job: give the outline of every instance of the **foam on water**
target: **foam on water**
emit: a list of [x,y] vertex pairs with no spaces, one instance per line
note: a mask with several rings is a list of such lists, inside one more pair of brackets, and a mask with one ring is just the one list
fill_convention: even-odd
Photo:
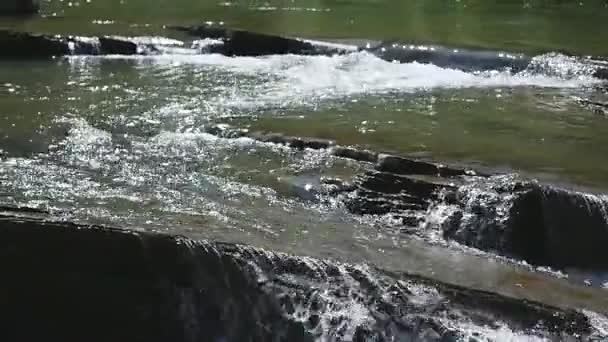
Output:
[[604,316],[594,312],[587,310],[583,310],[582,312],[587,316],[591,324],[597,331],[599,335],[608,336],[608,318]]
[[[505,325],[501,325],[497,328],[493,327],[482,327],[474,325],[470,325],[465,323],[460,323],[452,326],[460,331],[464,331],[464,336],[459,340],[464,341],[485,341],[508,342],[541,342],[550,341],[550,339],[521,332],[514,331]],[[444,322],[448,326],[452,325],[448,322]]]
[[514,75],[508,72],[497,72],[469,73],[452,69],[441,68],[430,64],[408,63],[403,64],[387,62],[365,51],[340,55],[326,56],[275,55],[262,57],[228,57],[217,54],[168,53],[148,56],[71,57],[71,59],[94,58],[128,59],[159,66],[167,64],[173,66],[192,67],[195,74],[202,74],[214,71],[227,72],[235,79],[241,77],[254,77],[251,87],[241,81],[231,96],[222,96],[216,100],[227,106],[253,108],[272,106],[306,105],[317,103],[321,100],[360,96],[406,93],[442,89],[518,87],[573,88],[592,86],[600,82],[591,76],[592,69],[583,65],[577,59],[554,54],[537,57],[530,70]]

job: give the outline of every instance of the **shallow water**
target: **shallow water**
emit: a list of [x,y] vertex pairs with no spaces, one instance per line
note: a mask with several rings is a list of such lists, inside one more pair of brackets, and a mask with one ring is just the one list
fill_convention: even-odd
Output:
[[[369,262],[386,269],[412,272],[450,282],[567,307],[581,307],[607,313],[608,306],[601,286],[608,286],[608,275],[566,269],[571,282],[559,279],[559,272],[532,272],[530,267],[444,242],[437,232],[430,231],[425,241],[405,236],[387,217],[359,217],[348,213],[339,197],[318,196],[322,176],[349,179],[365,167],[359,163],[338,158],[325,150],[295,150],[246,138],[223,139],[204,132],[217,123],[298,136],[332,139],[341,144],[500,172],[516,172],[545,182],[602,194],[608,186],[608,119],[580,104],[579,99],[608,100],[599,80],[592,77],[586,60],[555,53],[538,54],[531,69],[515,75],[497,71],[471,73],[415,63],[393,64],[362,51],[338,56],[298,56],[234,57],[194,54],[188,44],[178,47],[169,41],[162,54],[153,56],[74,56],[45,61],[0,61],[0,203],[42,208],[63,219],[165,232],[215,240],[240,242],[291,253],[354,262]],[[161,24],[197,22],[205,18],[270,32],[329,38],[388,38],[492,47],[527,52],[566,50],[582,54],[608,55],[600,35],[588,33],[606,27],[604,3],[588,2],[581,5],[530,2],[523,5],[483,5],[457,1],[445,11],[428,4],[409,2],[380,26],[377,17],[396,3],[324,2],[309,4],[203,3],[187,10],[175,4],[151,8],[140,2],[93,2],[45,2],[42,12],[66,17],[27,19],[21,22],[4,20],[4,24],[27,29],[74,33],[107,32],[164,34]],[[444,218],[440,210],[429,214],[428,220]],[[560,18],[565,12],[573,14],[565,26]],[[576,286],[588,279],[595,288]],[[110,10],[110,4],[127,8],[123,11]],[[403,13],[411,13],[412,21],[404,20]]]
[[[302,136],[330,138],[341,144],[359,144],[374,150],[410,154],[430,159],[531,173],[546,180],[604,187],[608,163],[601,163],[608,122],[579,105],[573,97],[604,96],[593,88],[597,83],[579,62],[560,56],[541,56],[551,67],[521,75],[494,73],[473,74],[426,65],[388,63],[364,52],[332,57],[274,56],[257,58],[183,54],[181,49],[171,49],[161,56],[118,57],[68,57],[49,62],[3,62],[5,82],[0,103],[5,113],[1,134],[3,156],[0,174],[3,202],[52,209],[76,220],[153,229],[282,248],[292,252],[352,259],[365,250],[380,250],[390,240],[393,248],[401,243],[398,232],[372,226],[346,213],[338,199],[319,199],[305,187],[317,188],[321,176],[349,178],[361,168],[359,164],[335,158],[327,151],[296,151],[247,139],[221,139],[206,133],[204,129],[218,122]],[[413,263],[405,268],[420,270],[420,265]]]
[[158,0],[153,5],[143,0],[46,0],[40,1],[45,20],[3,20],[5,25],[17,26],[23,29],[73,33],[75,26],[80,33],[123,32],[158,34],[163,25],[180,24],[199,24],[203,21],[221,21],[232,27],[315,38],[348,38],[434,42],[448,45],[485,47],[538,53],[552,51],[567,51],[573,54],[607,56],[608,50],[603,38],[608,17],[608,6],[604,0],[571,1],[549,0],[531,0],[510,2],[461,0],[444,2],[385,0],[366,1],[362,0],[322,0],[220,1]]

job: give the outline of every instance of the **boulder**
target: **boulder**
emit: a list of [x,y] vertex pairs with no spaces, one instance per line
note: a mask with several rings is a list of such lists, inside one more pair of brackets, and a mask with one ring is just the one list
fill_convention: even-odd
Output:
[[512,231],[512,240],[511,244],[513,251],[532,263],[560,267],[575,267],[584,269],[608,271],[608,255],[604,252],[608,242],[608,201],[604,198],[589,194],[584,194],[546,186],[536,186],[531,187],[516,200],[510,212],[509,227]]

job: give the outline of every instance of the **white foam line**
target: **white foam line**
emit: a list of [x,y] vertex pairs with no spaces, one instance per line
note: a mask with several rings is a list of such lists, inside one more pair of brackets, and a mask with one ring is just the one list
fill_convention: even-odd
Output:
[[252,109],[306,105],[313,105],[327,99],[339,99],[351,96],[408,93],[438,89],[525,87],[554,88],[558,89],[587,87],[601,82],[585,73],[582,64],[556,56],[549,56],[544,59],[540,70],[514,75],[508,72],[488,72],[476,74],[426,64],[412,63],[401,64],[388,62],[366,52],[357,52],[343,55],[329,56],[276,55],[261,57],[228,57],[217,54],[165,54],[149,56],[114,56],[92,57],[76,56],[68,58],[76,62],[90,58],[117,59],[139,61],[146,67],[169,65],[173,68],[189,67],[188,73],[204,75],[215,72],[228,73],[223,75],[223,79],[238,79],[243,76],[248,77],[235,84],[232,92],[220,95],[213,99],[215,103],[225,108]]

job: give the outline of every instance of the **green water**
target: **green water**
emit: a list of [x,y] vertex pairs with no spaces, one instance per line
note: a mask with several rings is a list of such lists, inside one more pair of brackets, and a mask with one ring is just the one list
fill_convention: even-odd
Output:
[[[318,185],[321,176],[352,177],[363,166],[332,157],[327,151],[295,151],[245,140],[218,139],[203,133],[209,125],[220,123],[299,136],[327,138],[345,144],[443,162],[507,172],[516,172],[551,183],[603,193],[608,187],[608,119],[579,104],[578,98],[608,101],[597,81],[581,71],[581,62],[552,54],[540,58],[543,70],[527,75],[492,73],[477,75],[425,65],[388,63],[365,53],[331,57],[275,56],[256,58],[233,58],[205,55],[188,56],[173,52],[153,57],[73,57],[42,61],[0,61],[0,203],[32,206],[47,209],[72,220],[142,228],[217,240],[244,242],[281,251],[355,261],[369,261],[387,268],[410,271],[461,284],[541,300],[558,305],[567,296],[566,305],[608,311],[596,292],[500,262],[407,239],[393,223],[352,217],[338,202],[309,200],[301,189],[306,184]],[[0,26],[31,31],[79,34],[159,35],[181,37],[162,26],[220,20],[227,26],[280,34],[315,38],[419,41],[520,51],[535,55],[551,51],[566,51],[578,55],[608,56],[608,9],[605,1],[309,1],[232,2],[188,1],[50,1],[42,1],[42,17],[0,19]]]
[[48,0],[40,2],[46,19],[3,20],[4,24],[27,30],[72,33],[76,31],[84,33],[113,32],[160,32],[163,25],[178,24],[195,24],[205,21],[224,21],[226,25],[259,31],[321,38],[363,38],[387,40],[394,39],[508,49],[532,52],[555,51],[568,51],[574,54],[608,55],[608,47],[603,36],[608,32],[608,4],[603,0],[570,1],[542,0],[502,1],[454,0],[450,1],[376,0],[325,1],[317,0],[265,1],[223,1],[159,0],[153,2],[142,0]]
[[[608,4],[604,1],[390,1],[155,1],[153,5],[144,0],[76,1],[42,1],[42,16],[14,19],[0,19],[0,26],[32,31],[87,34],[146,34],[172,36],[176,34],[162,27],[173,24],[186,25],[208,21],[223,22],[228,26],[271,33],[319,38],[347,38],[431,42],[459,46],[473,46],[526,52],[532,55],[550,51],[565,51],[578,55],[606,56],[608,52],[604,37],[608,30]],[[424,155],[453,162],[460,161],[539,174],[554,181],[560,178],[567,182],[604,187],[608,182],[608,163],[603,161],[606,151],[606,120],[572,101],[573,96],[604,98],[602,94],[586,91],[571,91],[522,88],[510,92],[508,88],[504,97],[493,89],[455,93],[447,91],[414,95],[408,103],[376,98],[343,108],[336,119],[334,109],[315,111],[295,120],[291,118],[289,111],[270,113],[257,117],[254,127],[271,129],[298,135],[321,136],[349,144],[358,144],[381,150]],[[116,67],[121,82],[156,82],[155,75],[143,76],[131,66],[113,62],[108,68]],[[27,73],[13,75],[3,69],[3,82],[29,82]],[[20,100],[2,99],[4,108],[19,107]],[[151,106],[155,99],[148,97],[147,101],[137,101],[144,106]],[[42,105],[42,109],[65,104],[54,104],[52,100]],[[83,100],[85,107],[99,96],[95,95]],[[374,127],[358,127],[364,120]],[[28,113],[21,113],[24,122],[29,122]],[[65,77],[62,71],[49,78]],[[97,121],[95,111],[86,114]],[[84,97],[76,89],[73,97]],[[190,82],[190,78],[182,78],[179,82]],[[341,112],[349,110],[348,119]]]

